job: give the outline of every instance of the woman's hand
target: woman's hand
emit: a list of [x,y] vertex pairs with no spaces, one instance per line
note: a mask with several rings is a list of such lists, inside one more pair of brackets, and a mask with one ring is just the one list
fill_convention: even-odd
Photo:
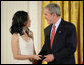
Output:
[[41,60],[41,57],[40,59],[41,55],[34,55],[31,57],[35,60]]

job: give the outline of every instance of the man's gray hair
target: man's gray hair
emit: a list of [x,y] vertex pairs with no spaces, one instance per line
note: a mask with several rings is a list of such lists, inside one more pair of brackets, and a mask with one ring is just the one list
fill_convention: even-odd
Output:
[[45,8],[48,8],[51,15],[54,13],[56,13],[57,16],[60,16],[61,14],[60,10],[60,6],[54,3],[51,3],[47,5],[46,4]]

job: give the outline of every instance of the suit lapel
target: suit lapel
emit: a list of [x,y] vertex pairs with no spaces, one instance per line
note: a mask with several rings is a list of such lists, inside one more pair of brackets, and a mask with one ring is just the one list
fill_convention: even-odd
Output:
[[47,32],[49,33],[46,33],[50,36],[52,25],[52,23],[49,27]]
[[47,44],[48,42],[48,48],[50,51],[51,53],[50,41],[50,36],[52,25],[52,24],[47,28],[46,32],[47,42],[48,40]]
[[50,35],[52,27],[52,25],[51,23],[49,30],[49,47],[51,51],[50,40]]
[[55,42],[56,44],[57,39],[62,32],[63,28],[64,21],[62,20],[64,19],[62,19],[59,25],[54,38],[52,48],[53,50],[55,47]]

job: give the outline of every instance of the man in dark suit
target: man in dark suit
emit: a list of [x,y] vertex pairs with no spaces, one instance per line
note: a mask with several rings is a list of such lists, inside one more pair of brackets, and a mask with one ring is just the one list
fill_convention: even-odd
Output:
[[44,29],[45,37],[45,42],[43,47],[39,54],[40,55],[45,56],[43,57],[47,57],[42,61],[47,61],[49,65],[50,64],[75,64],[74,51],[75,53],[77,41],[76,36],[76,31],[75,26],[71,23],[64,21],[60,16],[60,8],[57,4],[51,3],[53,4],[48,4],[44,9],[45,18],[48,22],[50,25]]

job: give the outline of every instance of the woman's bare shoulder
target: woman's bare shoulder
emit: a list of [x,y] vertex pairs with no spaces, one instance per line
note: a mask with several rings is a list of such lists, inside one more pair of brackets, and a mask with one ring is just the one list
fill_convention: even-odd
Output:
[[14,40],[18,40],[19,36],[18,38],[18,34],[14,33],[12,36],[13,41]]

